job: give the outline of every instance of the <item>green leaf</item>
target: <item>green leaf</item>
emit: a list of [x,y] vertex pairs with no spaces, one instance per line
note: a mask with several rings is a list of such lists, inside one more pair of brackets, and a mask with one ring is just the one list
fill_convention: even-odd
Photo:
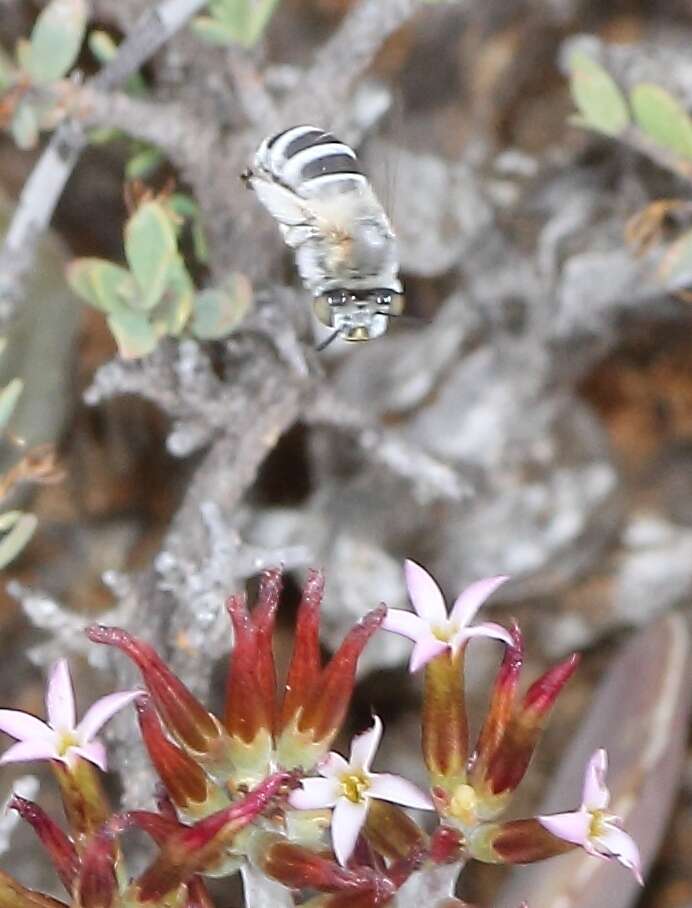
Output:
[[681,235],[668,249],[660,265],[660,274],[668,290],[672,291],[692,288],[692,229]]
[[125,174],[128,180],[143,179],[151,175],[164,160],[164,155],[157,147],[149,146],[140,150],[129,158],[125,166]]
[[135,312],[122,311],[108,316],[108,325],[116,340],[120,354],[125,359],[137,359],[150,353],[156,348],[158,337],[146,314]]
[[208,289],[198,293],[195,301],[192,328],[193,332],[198,339],[209,340],[221,338],[232,332],[244,318],[251,306],[252,294],[251,286],[245,275],[235,274],[226,287],[217,289]]
[[232,29],[220,22],[208,16],[201,16],[193,19],[190,24],[190,28],[195,35],[206,42],[216,46],[227,46],[233,43],[235,39]]
[[125,231],[125,252],[128,263],[141,292],[138,302],[142,309],[149,310],[159,302],[165,288],[168,272],[177,251],[177,245],[174,227],[161,204],[155,201],[150,201],[142,204],[128,222]]
[[615,82],[605,69],[588,56],[580,52],[575,52],[571,57],[569,62],[571,73],[570,85],[572,96],[582,116],[590,128],[608,135],[616,136],[623,132],[630,122],[630,118],[626,100]]
[[133,302],[136,290],[132,275],[125,269],[106,260],[95,258],[82,258],[75,260],[68,265],[66,272],[68,283],[75,293],[88,303],[104,312],[111,314],[121,311]]
[[91,52],[98,61],[102,64],[107,64],[114,58],[117,52],[117,45],[109,33],[103,30],[96,29],[91,31],[88,37],[88,46]]
[[23,150],[34,148],[38,140],[39,132],[38,118],[36,112],[30,104],[26,101],[19,104],[15,111],[10,124],[10,130],[14,140],[18,147]]
[[169,270],[167,282],[162,301],[152,312],[152,322],[156,331],[159,336],[168,335],[179,336],[185,327],[191,315],[194,296],[194,285],[181,256],[177,254]]
[[87,7],[86,0],[51,0],[39,15],[34,26],[30,39],[31,51],[28,61],[28,73],[34,82],[45,83],[62,78],[71,68],[76,60],[84,38],[87,20]]
[[8,55],[0,47],[0,93],[3,92],[13,84],[16,74],[12,61]]
[[232,43],[239,43],[247,47],[254,45],[260,38],[278,5],[278,0],[213,0],[208,5],[210,16],[198,17],[192,23],[193,29],[199,36],[211,43],[225,45]]
[[21,379],[15,378],[6,385],[0,392],[0,431],[4,430],[11,418],[23,389],[23,383]]
[[653,84],[644,83],[634,87],[630,95],[630,99],[635,119],[642,130],[659,144],[687,158],[692,158],[692,121],[683,107],[676,99],[661,87]]
[[27,543],[35,531],[38,521],[35,515],[21,512],[14,511],[5,513],[0,520],[0,528],[6,530],[6,534],[0,539],[0,569],[6,567],[19,553]]

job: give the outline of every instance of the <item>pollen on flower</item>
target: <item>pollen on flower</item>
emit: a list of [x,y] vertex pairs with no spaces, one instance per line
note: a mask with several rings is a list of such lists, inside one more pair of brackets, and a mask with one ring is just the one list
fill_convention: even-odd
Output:
[[449,804],[449,812],[452,817],[457,820],[464,826],[473,826],[477,821],[477,812],[478,798],[472,786],[468,784],[461,784],[454,791]]
[[362,772],[358,773],[347,773],[342,776],[340,780],[343,796],[353,803],[362,803],[365,799],[365,793],[370,787],[370,782],[365,773]]

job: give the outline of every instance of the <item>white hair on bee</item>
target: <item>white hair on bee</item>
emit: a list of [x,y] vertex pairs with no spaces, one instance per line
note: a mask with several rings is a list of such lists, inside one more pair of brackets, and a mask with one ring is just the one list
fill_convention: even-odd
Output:
[[293,127],[263,140],[244,179],[277,222],[287,245],[294,249],[296,265],[303,284],[312,295],[315,314],[318,320],[333,331],[322,348],[338,337],[351,341],[369,340],[386,333],[390,317],[402,314],[403,301],[395,236],[383,208],[362,171],[354,150],[329,133],[314,126],[303,125]]

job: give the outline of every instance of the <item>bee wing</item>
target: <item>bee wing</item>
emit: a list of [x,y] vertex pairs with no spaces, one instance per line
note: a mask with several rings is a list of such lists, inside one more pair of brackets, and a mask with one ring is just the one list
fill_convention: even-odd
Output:
[[303,225],[310,219],[310,214],[302,199],[290,190],[274,182],[255,177],[250,180],[252,188],[256,193],[260,201],[269,212],[279,223],[288,227]]

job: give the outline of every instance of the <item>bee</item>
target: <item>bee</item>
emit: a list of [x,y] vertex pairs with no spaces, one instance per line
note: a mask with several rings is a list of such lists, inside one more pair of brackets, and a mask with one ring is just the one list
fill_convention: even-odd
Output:
[[305,287],[312,294],[314,311],[319,322],[333,330],[325,344],[339,336],[348,341],[363,341],[381,336],[387,329],[390,317],[401,315],[403,308],[402,286],[398,277],[399,265],[395,236],[384,210],[360,168],[355,152],[331,134],[313,126],[302,125],[290,128],[264,140],[256,151],[252,166],[243,174],[243,178],[277,222],[287,245],[294,249],[297,269]]

